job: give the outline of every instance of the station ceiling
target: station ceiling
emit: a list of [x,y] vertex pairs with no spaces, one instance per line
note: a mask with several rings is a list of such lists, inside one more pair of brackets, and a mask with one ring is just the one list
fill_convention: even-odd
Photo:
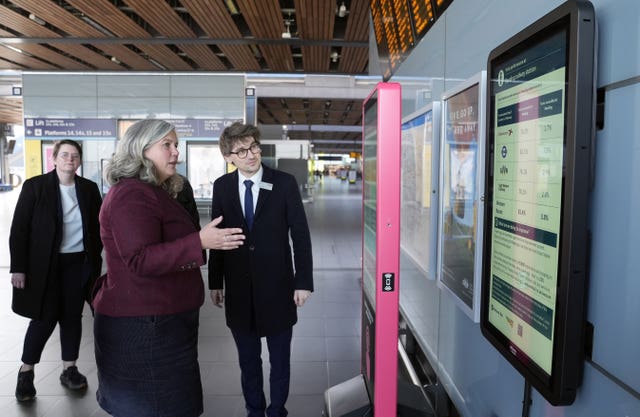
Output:
[[[368,74],[369,40],[369,0],[0,0],[0,70],[75,71],[229,72],[254,74],[331,75],[364,76]],[[297,125],[309,128],[288,131],[290,139],[318,140],[318,147],[329,151],[351,150],[362,134],[344,129],[332,131],[330,126],[353,128],[361,124],[361,98],[343,98],[328,88],[324,97],[300,97],[293,89],[283,88],[281,96],[258,97],[258,125]],[[0,96],[0,122],[22,124],[22,101],[18,98]],[[0,83],[15,83],[11,76],[3,76]],[[325,126],[315,132],[311,126]]]

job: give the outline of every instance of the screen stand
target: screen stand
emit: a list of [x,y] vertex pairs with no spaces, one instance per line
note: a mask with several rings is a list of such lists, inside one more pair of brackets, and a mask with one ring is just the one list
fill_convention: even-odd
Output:
[[371,405],[365,384],[362,374],[334,386],[325,391],[325,410],[323,414],[324,417],[361,417],[370,414]]

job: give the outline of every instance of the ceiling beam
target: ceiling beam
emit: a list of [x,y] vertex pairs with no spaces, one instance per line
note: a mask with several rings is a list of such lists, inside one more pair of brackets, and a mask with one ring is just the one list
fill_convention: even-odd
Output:
[[117,38],[92,38],[70,37],[59,38],[39,37],[1,37],[0,43],[13,44],[106,44],[201,44],[214,45],[218,44],[225,45],[267,45],[312,46],[334,46],[357,47],[365,48],[369,46],[368,42],[337,40],[318,40],[291,38],[289,39],[261,39],[253,38],[233,39],[211,38],[125,38],[121,37]]

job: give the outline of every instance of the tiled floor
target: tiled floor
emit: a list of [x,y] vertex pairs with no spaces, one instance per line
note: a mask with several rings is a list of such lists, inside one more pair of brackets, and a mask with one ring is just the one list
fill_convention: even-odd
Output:
[[[299,313],[299,322],[294,328],[291,390],[287,406],[291,417],[320,417],[324,407],[324,393],[326,389],[360,373],[360,332],[361,187],[327,176],[314,189],[313,201],[305,204],[311,229],[314,258],[315,292]],[[19,190],[0,193],[0,283],[0,367],[0,417],[30,416],[69,417],[108,416],[99,407],[95,399],[97,380],[93,349],[92,320],[89,310],[85,310],[84,329],[78,366],[89,379],[89,389],[83,394],[69,393],[58,383],[61,370],[59,338],[56,330],[46,346],[41,363],[36,366],[37,400],[27,405],[17,403],[14,393],[24,334],[28,321],[10,312],[11,290],[9,274],[8,234],[13,211]],[[233,417],[246,415],[240,387],[240,377],[235,347],[230,333],[225,324],[223,310],[215,308],[208,298],[201,310],[199,353],[205,397],[204,416],[215,417]],[[268,375],[268,357],[264,355],[265,375]]]

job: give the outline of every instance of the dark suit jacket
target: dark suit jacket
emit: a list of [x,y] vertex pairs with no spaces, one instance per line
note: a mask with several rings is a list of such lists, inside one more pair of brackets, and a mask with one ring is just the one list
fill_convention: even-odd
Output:
[[201,230],[200,221],[200,215],[198,211],[197,204],[195,200],[194,193],[191,185],[187,178],[183,176],[184,182],[182,190],[177,194],[176,199],[188,212],[197,230]]
[[[213,218],[223,215],[222,227],[242,227],[247,238],[240,248],[229,251],[211,250],[209,264],[209,289],[225,289],[225,308],[227,324],[230,328],[249,332],[254,330],[261,336],[279,333],[294,325],[297,320],[297,309],[293,299],[294,290],[299,289],[313,291],[313,268],[310,236],[304,208],[297,183],[292,175],[263,166],[263,183],[272,184],[272,190],[260,187],[252,231],[247,229],[240,203],[237,171],[221,176],[214,184],[211,213]],[[289,237],[290,233],[293,246],[293,261]]]
[[[47,290],[47,284],[56,276],[58,253],[62,237],[62,218],[58,176],[54,170],[48,173],[31,178],[23,184],[13,217],[9,239],[11,260],[10,272],[21,272],[26,274],[26,284],[24,289],[13,289],[12,309],[15,313],[38,320],[48,313],[42,311],[44,297],[52,297],[53,291]],[[89,273],[87,285],[89,289],[94,280],[100,275],[102,263],[101,253],[103,244],[100,239],[98,218],[102,200],[97,183],[76,175],[75,179],[76,189],[83,225],[83,242],[88,257]]]

